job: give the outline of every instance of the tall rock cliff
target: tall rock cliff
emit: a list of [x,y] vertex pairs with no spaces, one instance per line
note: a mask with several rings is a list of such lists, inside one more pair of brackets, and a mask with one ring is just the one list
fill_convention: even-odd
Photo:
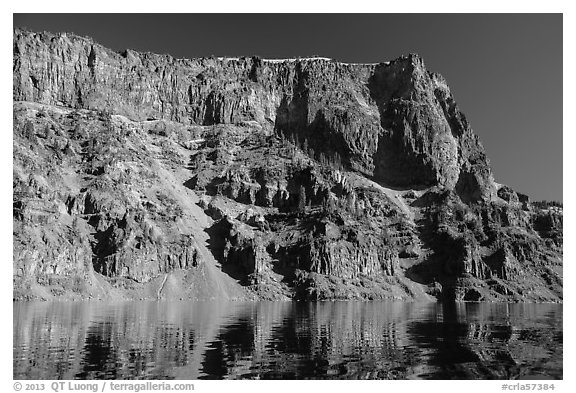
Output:
[[256,58],[208,58],[189,60],[128,50],[117,53],[80,36],[14,31],[13,89],[14,109],[14,273],[16,298],[65,296],[294,298],[424,298],[561,300],[562,208],[532,204],[509,188],[495,183],[484,151],[441,76],[427,71],[422,59],[414,54],[381,64],[346,64],[323,58],[272,60]]

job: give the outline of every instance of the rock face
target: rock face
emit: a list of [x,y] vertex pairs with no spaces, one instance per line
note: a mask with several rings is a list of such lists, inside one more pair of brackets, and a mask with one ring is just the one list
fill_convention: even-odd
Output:
[[486,154],[440,75],[429,72],[416,54],[379,64],[346,64],[324,59],[266,60],[257,58],[180,60],[167,56],[127,51],[118,54],[83,37],[14,31],[13,89],[14,107],[14,298],[91,297],[213,297],[286,299],[370,298],[441,298],[465,300],[535,300],[558,301],[562,299],[562,207],[530,203],[526,197],[494,182]]

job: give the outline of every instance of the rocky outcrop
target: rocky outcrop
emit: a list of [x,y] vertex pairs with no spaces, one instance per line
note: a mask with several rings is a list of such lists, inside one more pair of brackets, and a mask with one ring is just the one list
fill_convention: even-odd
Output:
[[377,67],[370,79],[370,90],[379,107],[380,121],[385,133],[379,140],[377,159],[375,169],[375,177],[386,183],[402,187],[439,185],[451,189],[457,188],[464,197],[472,200],[487,199],[494,192],[488,163],[480,143],[472,132],[464,116],[457,107],[444,79],[440,75],[426,72],[422,59],[413,55]]
[[15,298],[88,297],[160,297],[169,292],[183,297],[282,298],[399,298],[481,300],[535,300],[558,301],[562,298],[562,207],[531,203],[527,197],[494,182],[486,154],[441,76],[427,70],[421,57],[411,55],[381,64],[346,64],[321,58],[274,61],[256,58],[189,60],[127,50],[118,54],[80,36],[14,31],[13,87],[14,111],[14,263]]
[[459,192],[467,198],[475,200],[488,197],[495,192],[488,164],[482,147],[457,107],[445,81],[438,75],[427,71],[421,58],[415,55],[376,65],[349,65],[321,59],[275,62],[255,58],[182,60],[163,55],[141,54],[130,51],[115,53],[89,40],[74,36],[16,31],[14,37],[14,100],[107,111],[123,115],[133,120],[165,119],[185,124],[213,125],[252,122],[293,139],[317,156],[323,155],[350,168],[374,177],[377,181],[396,186],[421,186],[438,185],[450,188],[458,186]]
[[[205,236],[198,222],[193,222],[188,204],[197,208],[192,201],[182,201],[187,190],[175,174],[165,173],[171,167],[164,162],[179,162],[179,155],[173,149],[156,145],[152,138],[158,138],[154,132],[146,132],[146,125],[137,124],[119,116],[105,115],[90,111],[65,109],[28,103],[15,103],[14,156],[14,263],[15,297],[49,298],[68,294],[73,297],[106,297],[115,291],[107,285],[123,289],[127,286],[134,289],[127,297],[157,297],[155,291],[146,288],[155,286],[168,274],[178,271],[187,271],[192,276],[201,273],[211,256],[205,245]],[[240,288],[237,296],[242,297]]]
[[[483,300],[491,299],[499,294],[512,295],[516,298],[530,297],[535,288],[541,299],[551,299],[561,293],[562,284],[561,273],[561,257],[562,253],[561,238],[555,246],[538,233],[532,223],[535,217],[540,217],[544,212],[529,205],[530,209],[525,211],[518,202],[506,203],[498,200],[488,204],[480,204],[470,207],[462,202],[455,193],[445,192],[434,196],[426,195],[422,197],[420,203],[426,204],[428,212],[426,219],[425,243],[429,244],[434,252],[433,256],[421,264],[413,267],[413,273],[425,279],[441,283],[443,287],[443,296],[460,300]],[[499,195],[510,196],[510,188],[503,191],[499,190]]]

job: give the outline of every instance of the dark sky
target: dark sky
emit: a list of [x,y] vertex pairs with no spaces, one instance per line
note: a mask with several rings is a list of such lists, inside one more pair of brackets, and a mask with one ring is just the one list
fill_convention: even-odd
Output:
[[346,62],[380,62],[413,52],[420,54],[429,70],[440,73],[446,78],[459,105],[483,143],[491,161],[496,181],[506,184],[536,200],[562,200],[562,14],[201,14],[41,14],[14,14],[14,24],[38,31],[69,32],[89,36],[105,46],[118,50],[129,48],[136,50],[170,54],[179,58],[210,56],[246,56],[257,55],[268,58],[320,55]]

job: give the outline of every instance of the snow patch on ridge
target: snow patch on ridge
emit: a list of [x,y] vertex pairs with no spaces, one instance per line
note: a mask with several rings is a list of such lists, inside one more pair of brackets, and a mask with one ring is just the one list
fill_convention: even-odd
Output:
[[276,63],[288,62],[292,62],[306,60],[319,60],[330,61],[334,61],[333,59],[325,57],[309,57],[305,58],[299,58],[279,59],[262,59],[262,61]]
[[[387,65],[391,62],[371,63],[351,63],[339,62],[331,58],[325,57],[307,57],[303,58],[294,58],[272,59],[262,59],[263,62],[272,63],[296,62],[299,61],[331,61],[339,64],[346,65],[370,65],[385,64]],[[238,57],[217,57],[217,60],[222,61],[238,61],[242,59]]]

